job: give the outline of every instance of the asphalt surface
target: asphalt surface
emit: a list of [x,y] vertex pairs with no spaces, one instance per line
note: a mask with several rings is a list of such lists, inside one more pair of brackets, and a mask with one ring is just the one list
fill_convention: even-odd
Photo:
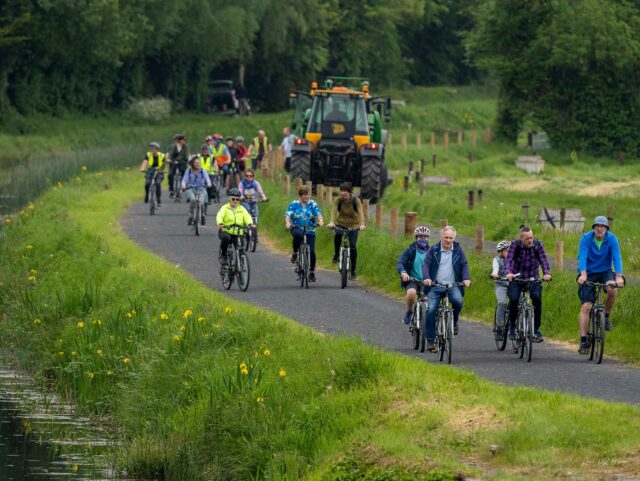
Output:
[[[251,276],[248,292],[241,292],[235,283],[229,291],[223,291],[217,258],[219,245],[215,216],[219,206],[210,206],[208,221],[198,238],[187,222],[187,206],[183,203],[177,204],[167,199],[155,216],[150,216],[144,203],[132,205],[121,223],[125,233],[138,244],[177,265],[211,288],[225,293],[233,298],[275,311],[324,333],[358,335],[362,340],[390,351],[439,364],[436,354],[414,352],[409,329],[400,322],[405,309],[403,303],[372,291],[357,282],[351,283],[345,290],[341,289],[338,272],[317,270],[318,280],[307,289],[300,288],[288,256],[277,253],[259,244],[256,252],[250,254]],[[452,365],[475,373],[488,379],[509,385],[524,385],[607,400],[640,404],[640,369],[623,365],[605,356],[602,364],[598,365],[577,354],[576,349],[569,350],[549,342],[534,344],[531,364],[511,352],[509,343],[504,353],[497,351],[491,330],[486,324],[461,321],[459,335],[455,337]],[[359,257],[359,262],[376,262],[363,252]],[[313,306],[308,309],[300,309],[301,305]]]

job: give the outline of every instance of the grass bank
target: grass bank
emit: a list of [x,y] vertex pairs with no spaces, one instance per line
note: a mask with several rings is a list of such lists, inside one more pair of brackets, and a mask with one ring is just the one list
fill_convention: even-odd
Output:
[[[375,228],[375,219],[369,219],[369,229],[359,235],[358,275],[365,282],[395,296],[403,295],[395,268],[397,260],[410,241],[400,238],[393,238],[388,230]],[[543,308],[543,333],[555,339],[575,342],[579,339],[578,324],[579,299],[577,295],[576,274],[571,271],[560,272],[553,270],[554,281],[544,287]],[[636,314],[640,309],[640,287],[635,281],[629,281],[627,287],[620,292],[612,317],[615,321],[616,329],[607,335],[607,354],[617,356],[634,363],[640,362],[637,346],[640,341],[640,336],[636,328]],[[479,254],[466,250],[470,266],[473,286],[466,290],[463,316],[473,319],[478,319],[490,324],[493,320],[495,305],[493,282],[489,280],[493,255],[487,253]],[[283,216],[289,201],[298,195],[285,195],[283,184],[268,180],[265,184],[270,199],[269,208],[261,209],[261,226],[280,248],[291,250],[290,234],[283,229]],[[319,264],[325,268],[334,269],[330,261],[333,254],[333,233],[320,228],[316,246]],[[424,202],[446,204],[446,193],[429,196]],[[429,222],[433,228],[438,225],[439,215],[429,217],[422,214],[419,220]],[[455,209],[440,211],[447,212],[450,222],[459,227]],[[418,209],[426,207],[413,196],[405,202]],[[321,207],[328,223],[330,211],[329,203],[322,203]],[[514,238],[514,222],[509,227],[511,231],[503,237]],[[464,235],[473,235],[473,231],[465,231],[464,226],[459,230]],[[553,255],[553,244],[549,244],[549,253]],[[384,205],[389,205],[385,196]],[[398,319],[403,315],[399,310]]]
[[458,476],[490,476],[496,479],[557,478],[578,475],[593,479],[612,472],[633,474],[640,446],[639,409],[526,388],[508,388],[485,381],[472,374],[401,357],[366,346],[357,340],[319,335],[284,318],[229,299],[206,288],[174,266],[142,250],[126,238],[118,227],[118,218],[139,195],[139,178],[131,171],[98,174],[79,173],[78,179],[48,192],[8,226],[0,258],[0,336],[22,366],[45,378],[51,386],[87,413],[108,415],[122,437],[125,469],[135,475],[179,480],[206,479],[352,480],[453,479]]

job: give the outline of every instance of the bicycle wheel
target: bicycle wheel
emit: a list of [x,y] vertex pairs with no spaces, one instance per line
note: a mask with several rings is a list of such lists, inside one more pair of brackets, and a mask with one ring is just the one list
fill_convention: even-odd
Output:
[[596,345],[595,336],[596,329],[595,326],[595,308],[591,308],[589,315],[589,320],[587,336],[587,340],[589,351],[589,360],[592,361],[594,357],[595,353],[595,343]]
[[508,336],[508,319],[506,315],[503,315],[502,323],[502,327],[497,327],[497,317],[499,314],[499,308],[497,305],[494,315],[494,331],[496,334],[499,330],[502,334],[502,341],[495,340],[496,346],[499,351],[504,351],[506,347]]
[[349,254],[348,249],[341,248],[340,270],[341,278],[341,288],[344,289],[347,285],[349,266]]
[[420,345],[422,334],[422,327],[423,321],[422,310],[423,312],[422,302],[416,301],[414,307],[411,326],[411,331],[414,351],[420,349]]
[[251,252],[255,252],[257,247],[258,240],[258,236],[257,225],[255,228],[251,228],[250,230],[251,234],[250,241],[250,248]]
[[437,322],[436,341],[439,354],[439,360],[442,362],[444,358],[444,354],[445,352],[447,331],[446,326],[446,316],[444,311],[440,311]]
[[177,169],[176,170],[174,178],[174,202],[178,204],[181,200],[181,182],[180,171],[181,170]]
[[223,286],[225,290],[229,290],[233,282],[234,273],[235,269],[234,265],[235,259],[235,249],[233,245],[229,245],[227,252],[227,264],[225,268],[221,270],[221,274]]
[[447,311],[446,330],[447,335],[446,339],[446,343],[447,359],[448,364],[451,364],[452,360],[453,343],[454,335],[454,326],[453,313],[452,309]]
[[520,354],[520,359],[522,359],[524,355],[524,336],[526,335],[525,326],[525,316],[526,316],[524,308],[519,311],[517,320],[516,343],[517,348],[515,352]]
[[155,213],[156,205],[155,188],[156,190],[155,183],[152,182],[149,189],[148,201],[149,205],[149,209],[150,209],[149,213],[152,217]]
[[532,356],[532,351],[534,331],[534,313],[532,308],[528,308],[526,312],[526,323],[525,325],[526,333],[524,341],[525,342],[524,347],[526,351],[527,362],[531,362]]
[[308,289],[309,287],[309,280],[310,258],[310,254],[308,245],[304,245],[304,251],[301,246],[301,250],[303,251],[303,264],[302,268],[303,272],[303,276],[302,281],[305,288]]
[[250,276],[250,268],[249,261],[248,257],[244,251],[240,251],[238,255],[238,262],[239,266],[237,274],[239,288],[243,291],[247,290],[249,286]]
[[602,361],[605,344],[605,319],[604,310],[598,309],[595,315],[595,323],[594,338],[595,352],[594,356],[597,364],[600,364]]
[[201,215],[202,215],[201,210],[200,202],[195,200],[192,201],[196,202],[196,203],[194,211],[194,218],[193,222],[194,222],[195,235],[198,236],[200,235]]

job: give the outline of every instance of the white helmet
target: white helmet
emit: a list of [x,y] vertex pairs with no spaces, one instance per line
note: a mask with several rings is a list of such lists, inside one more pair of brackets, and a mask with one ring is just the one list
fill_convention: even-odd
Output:
[[430,230],[427,226],[423,225],[419,225],[421,226],[416,227],[414,231],[414,236],[424,236],[429,237],[430,235]]
[[502,240],[504,241],[499,242],[496,247],[496,251],[499,252],[504,251],[502,250],[506,249],[510,246],[511,242],[507,240]]

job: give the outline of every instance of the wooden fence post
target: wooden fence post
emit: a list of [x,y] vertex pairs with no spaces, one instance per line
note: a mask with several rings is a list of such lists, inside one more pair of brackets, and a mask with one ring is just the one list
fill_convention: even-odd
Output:
[[297,193],[297,192],[302,185],[303,183],[302,179],[300,177],[296,177],[296,195]]
[[413,167],[413,161],[409,161],[408,166],[408,176],[410,176],[412,175]]
[[291,179],[290,175],[285,175],[284,178],[284,189],[286,194],[290,194],[290,183]]
[[432,166],[435,170],[436,167],[437,157],[435,153],[433,154],[432,155]]
[[405,131],[404,132],[403,130],[401,139],[403,151],[406,151],[407,149],[407,135]]
[[474,191],[472,190],[470,191],[468,191],[468,207],[470,210],[473,209],[474,205]]
[[444,218],[446,219],[440,219],[439,222],[440,229],[441,229],[448,225],[448,219]]
[[382,204],[378,201],[378,203],[376,203],[376,211],[375,213],[376,225],[379,229],[383,227],[383,208]]
[[625,155],[624,151],[619,151],[618,155],[618,159],[621,166],[624,166],[625,156]]
[[457,143],[458,145],[462,145],[463,141],[464,132],[462,130],[458,130],[457,133]]
[[417,212],[405,212],[404,233],[405,237],[409,237],[413,236],[413,233],[416,227],[417,221]]
[[404,178],[404,185],[403,183],[404,192],[406,192],[408,191],[409,183],[409,176],[405,175]]
[[472,153],[470,151],[467,156],[469,163],[472,163],[473,157]]
[[559,227],[560,231],[564,231],[566,214],[566,210],[565,208],[561,208],[560,211],[560,223]]
[[420,182],[421,178],[422,178],[421,173],[419,170],[416,170],[415,175],[415,180],[416,182]]
[[316,197],[319,202],[323,202],[325,201],[324,190],[324,186],[323,184],[319,184],[316,186],[317,192]]
[[476,229],[475,242],[475,248],[476,252],[482,252],[484,245],[484,228],[482,225],[478,225]]
[[326,198],[330,205],[333,201],[333,186],[328,186],[326,190]]
[[436,136],[434,132],[431,132],[430,137],[430,146],[432,151],[435,150],[436,140]]
[[417,148],[421,148],[421,133],[419,132],[417,132],[416,137],[416,146]]
[[397,227],[398,215],[398,209],[396,208],[391,208],[390,211],[390,228],[392,236],[397,236],[398,226]]
[[481,203],[483,199],[483,191],[482,189],[478,189],[477,194],[477,199],[478,203]]
[[368,220],[369,216],[369,199],[362,199],[362,206],[365,220],[365,224]]
[[425,188],[425,184],[424,179],[421,179],[420,184],[420,196],[423,196],[424,194]]
[[424,174],[425,163],[424,159],[420,159],[420,166],[419,168],[420,174]]
[[445,132],[443,138],[444,148],[448,153],[449,139],[449,133],[447,132]]
[[564,272],[564,246],[562,240],[557,240],[555,246],[555,266],[560,272]]
[[309,190],[310,195],[313,197],[313,185],[311,180],[310,180],[305,183],[306,186]]
[[609,226],[609,230],[612,230],[613,228],[613,223],[614,219],[613,214],[613,208],[612,206],[608,206],[607,209],[607,217]]
[[529,205],[526,201],[521,207],[522,207],[522,213],[525,223],[528,223],[529,213]]
[[474,147],[476,146],[477,142],[477,129],[473,129],[472,131],[471,138],[471,142]]

